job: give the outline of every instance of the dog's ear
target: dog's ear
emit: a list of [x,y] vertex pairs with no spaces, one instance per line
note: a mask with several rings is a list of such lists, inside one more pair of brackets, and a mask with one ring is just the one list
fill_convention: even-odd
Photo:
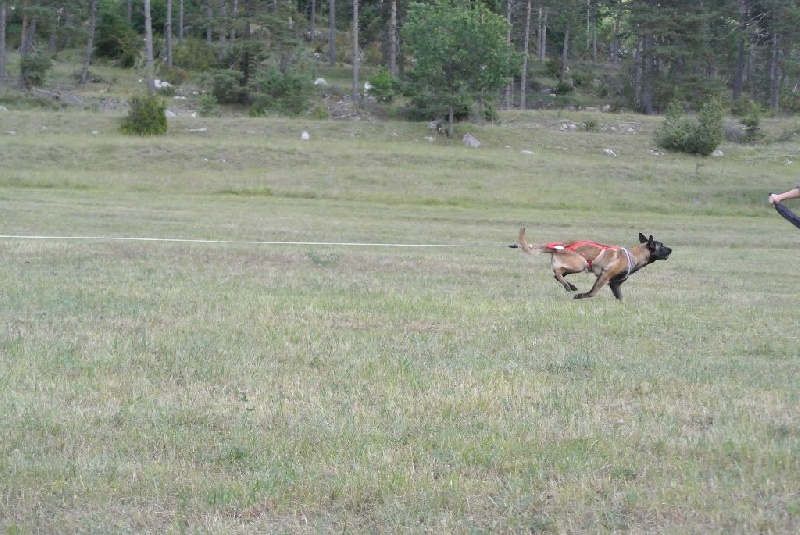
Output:
[[640,243],[644,243],[648,242],[648,240],[640,231],[639,235],[639,239]]

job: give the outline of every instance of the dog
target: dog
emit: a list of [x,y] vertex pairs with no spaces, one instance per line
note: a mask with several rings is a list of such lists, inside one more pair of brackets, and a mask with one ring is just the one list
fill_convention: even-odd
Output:
[[556,280],[568,291],[577,291],[577,287],[565,279],[566,275],[583,272],[591,272],[597,277],[589,292],[578,293],[573,298],[578,299],[594,297],[607,283],[616,299],[622,300],[621,285],[631,274],[658,260],[665,260],[672,254],[672,249],[653,239],[652,235],[646,237],[639,232],[639,244],[629,248],[607,245],[590,241],[553,242],[534,246],[526,241],[525,228],[519,230],[519,242],[508,246],[512,248],[520,248],[525,252],[533,255],[545,253],[551,255],[551,266]]

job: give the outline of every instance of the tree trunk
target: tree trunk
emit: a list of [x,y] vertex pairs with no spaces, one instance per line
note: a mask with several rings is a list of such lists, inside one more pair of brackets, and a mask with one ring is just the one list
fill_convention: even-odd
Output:
[[353,78],[352,83],[352,97],[354,102],[358,101],[359,97],[359,46],[358,42],[359,26],[359,13],[358,15],[359,5],[358,0],[353,0],[353,10],[352,33],[353,40],[352,45],[353,50],[352,61],[352,74]]
[[7,16],[7,8],[5,3],[0,3],[0,88],[4,87],[5,80],[6,58],[6,38]]
[[397,65],[398,43],[398,34],[397,29],[398,25],[397,16],[397,0],[391,0],[390,25],[390,47],[389,68],[389,72],[392,77],[397,76]]
[[591,54],[593,63],[597,64],[597,6],[592,2],[591,17]]
[[619,51],[620,47],[619,40],[621,24],[622,14],[622,8],[618,6],[617,10],[614,23],[614,32],[611,53],[612,51],[612,64],[617,65],[619,62]]
[[336,46],[335,13],[335,0],[329,0],[329,20],[330,24],[329,37],[329,63],[331,67],[335,66],[336,56]]
[[155,92],[154,66],[153,45],[153,37],[151,11],[151,0],[144,0],[145,20],[145,41],[146,47],[145,51],[146,55],[146,81],[148,89],[148,93],[152,96]]
[[181,44],[184,40],[184,0],[179,0],[179,19],[178,23],[179,27],[178,34],[178,39]]
[[[506,41],[509,47],[511,47],[512,41],[511,33],[512,29],[512,0],[506,0],[506,19],[508,26],[506,37]],[[512,102],[513,80],[506,85],[504,92],[504,109],[508,110],[512,107]]]
[[633,51],[633,71],[631,79],[634,104],[640,107],[642,100],[643,56],[643,38],[640,38],[636,44]]
[[547,23],[547,11],[540,6],[538,13],[538,56],[540,61],[544,61],[546,58],[546,45]]
[[562,49],[561,66],[561,70],[560,75],[561,81],[564,81],[566,77],[566,73],[569,71],[568,62],[568,50],[571,24],[568,22],[566,25],[564,36],[564,40]]
[[211,0],[207,0],[206,5],[207,24],[206,35],[206,39],[207,43],[211,44],[213,37],[213,8]]
[[739,9],[740,19],[738,29],[738,34],[737,53],[732,84],[732,96],[733,100],[739,100],[743,90],[744,66],[744,51],[745,39],[747,35],[746,4],[746,0],[739,0]]
[[[48,44],[48,52],[52,54],[56,53],[58,48],[58,31],[61,24],[61,15],[60,10],[57,10],[55,19],[52,23],[50,28],[50,32]],[[68,8],[64,8],[65,11]]]
[[525,30],[523,46],[523,62],[521,72],[520,95],[520,109],[526,109],[527,87],[527,78],[529,55],[530,22],[531,20],[532,4],[532,0],[527,0],[525,26]]
[[232,16],[231,33],[231,42],[235,41],[236,37],[236,25],[239,8],[239,0],[233,0]]
[[454,135],[454,107],[455,95],[451,93],[450,97],[448,117],[448,124],[447,137],[451,139]]
[[127,0],[126,11],[126,21],[129,26],[132,24],[132,17],[133,11],[132,0]]
[[90,11],[90,16],[88,32],[88,37],[81,74],[80,81],[82,85],[87,83],[90,63],[94,50],[94,42],[96,23],[97,18],[98,0],[91,0]]
[[773,111],[777,112],[779,108],[779,82],[780,78],[779,55],[779,36],[777,32],[773,32],[771,42],[771,49],[769,70],[770,84],[770,106]]
[[219,56],[220,58],[224,57],[224,51],[227,39],[228,32],[227,31],[227,9],[228,5],[227,0],[222,0],[220,5],[221,25],[219,33],[219,41],[220,47]]
[[[25,56],[30,55],[33,51],[33,45],[37,19],[34,17],[30,17],[26,14],[24,14],[22,22],[22,26],[20,40],[20,47],[19,51],[21,58]],[[19,78],[19,86],[25,88],[29,88],[29,84],[24,67],[25,63],[24,61],[20,61]]]
[[310,11],[311,9],[310,18],[310,38],[311,42],[316,42],[316,14],[317,0],[311,0]]
[[26,14],[23,17],[20,38],[20,45],[19,52],[21,56],[27,55],[32,53],[37,19]]
[[172,25],[172,0],[167,0],[166,5],[165,37],[166,45],[166,62],[169,67],[173,67],[173,49],[172,36],[173,32]]

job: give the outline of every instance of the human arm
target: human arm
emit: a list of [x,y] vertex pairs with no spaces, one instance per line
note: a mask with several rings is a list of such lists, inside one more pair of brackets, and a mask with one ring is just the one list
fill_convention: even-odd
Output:
[[770,194],[769,198],[769,202],[772,204],[786,200],[791,199],[800,198],[800,188],[794,188],[783,193],[777,194]]

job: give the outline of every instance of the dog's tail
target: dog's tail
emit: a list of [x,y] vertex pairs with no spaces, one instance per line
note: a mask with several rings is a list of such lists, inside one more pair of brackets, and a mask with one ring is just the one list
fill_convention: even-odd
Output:
[[534,255],[542,253],[542,246],[534,245],[530,244],[526,239],[525,232],[525,228],[521,228],[519,232],[518,243],[513,244],[508,246],[514,248],[521,248],[525,252]]

